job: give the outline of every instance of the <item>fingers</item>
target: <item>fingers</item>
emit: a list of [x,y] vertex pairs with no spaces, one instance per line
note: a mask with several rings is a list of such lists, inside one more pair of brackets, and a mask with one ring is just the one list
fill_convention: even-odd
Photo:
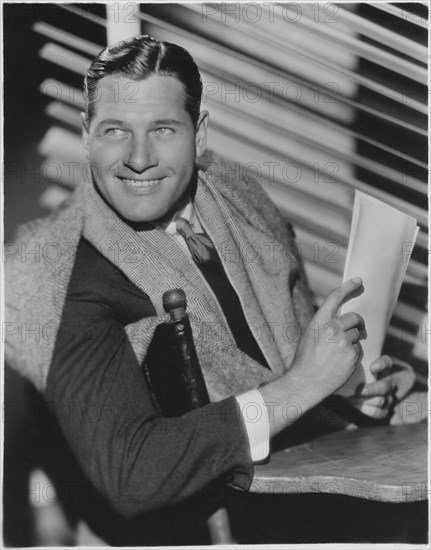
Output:
[[388,415],[393,403],[393,398],[390,394],[389,396],[379,396],[368,398],[360,397],[358,396],[350,398],[349,401],[352,405],[363,413],[370,417],[378,420],[386,418]]
[[353,294],[357,295],[363,292],[362,280],[359,278],[355,278],[345,282],[340,286],[333,290],[328,296],[318,311],[332,318],[335,317],[338,310],[343,303],[354,297]]
[[345,336],[347,341],[354,344],[358,342],[359,339],[366,337],[365,327],[365,323],[363,318],[359,315],[350,311],[349,313],[344,314],[337,319],[337,322],[341,329],[345,332]]
[[399,401],[409,392],[414,383],[415,377],[413,369],[408,365],[398,365],[398,361],[394,364],[393,359],[385,354],[370,365],[370,370],[377,379],[377,381],[365,385],[359,394],[363,396],[392,395]]
[[356,400],[352,400],[351,403],[354,406],[364,414],[368,416],[377,420],[381,420],[387,417],[389,412],[389,408],[390,404],[388,403],[381,407],[373,404],[370,404],[369,400],[365,401]]
[[360,331],[365,330],[365,323],[363,318],[359,315],[353,312],[349,312],[342,315],[338,318],[338,323],[345,332],[352,328],[356,328]]
[[393,373],[394,385],[396,386],[396,390],[395,394],[397,399],[400,400],[407,395],[410,390],[414,384],[416,377],[413,368],[407,363],[398,359],[394,360]]
[[392,394],[395,389],[394,381],[390,375],[386,377],[371,383],[365,385],[362,389],[359,394],[360,395],[368,397],[377,396],[388,396]]
[[371,363],[370,368],[371,373],[377,378],[380,378],[384,376],[389,374],[389,372],[393,365],[393,359],[387,355],[383,355],[376,360]]
[[[381,396],[377,396],[369,398],[365,398],[365,399],[362,403],[378,408],[389,408],[390,406],[393,402],[393,398],[391,395],[385,396],[379,395]],[[364,399],[364,398],[359,398],[360,399]]]
[[390,356],[384,355],[375,360],[370,366],[371,373],[377,378],[376,382],[365,385],[360,394],[364,396],[381,395],[387,395],[391,394],[395,397],[397,401],[401,400],[409,391],[413,385],[415,380],[414,372],[410,365],[405,363],[401,364],[397,359],[396,363]]
[[359,315],[353,312],[349,312],[339,317],[336,322],[338,326],[337,328],[341,329],[345,333],[345,337],[347,341],[353,344],[357,343],[359,339],[364,337],[365,333],[365,323],[363,318]]
[[355,406],[360,405],[366,405],[371,407],[380,408],[388,408],[392,405],[393,401],[393,397],[389,395],[390,396],[378,396],[367,398],[356,396],[350,398],[351,403],[355,405]]
[[410,366],[410,370],[404,369],[397,372],[394,372],[392,376],[393,380],[393,384],[395,388],[395,395],[398,401],[399,400],[403,399],[408,393],[414,384],[415,380],[415,375],[413,370]]
[[346,340],[352,344],[356,344],[359,340],[361,335],[360,331],[356,327],[345,332],[345,336]]

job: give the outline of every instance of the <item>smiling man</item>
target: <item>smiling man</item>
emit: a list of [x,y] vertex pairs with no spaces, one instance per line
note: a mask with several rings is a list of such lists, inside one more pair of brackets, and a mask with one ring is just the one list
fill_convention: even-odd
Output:
[[[55,242],[73,251],[54,262],[49,260],[21,263],[19,255],[9,254],[7,292],[7,357],[10,364],[31,380],[44,395],[84,473],[108,504],[111,514],[137,519],[123,522],[120,530],[102,536],[112,544],[132,544],[204,542],[197,527],[212,509],[203,496],[207,490],[227,483],[248,490],[253,476],[253,464],[268,457],[270,439],[315,410],[352,375],[359,353],[364,321],[353,312],[337,317],[339,306],[363,288],[360,280],[350,280],[331,293],[316,313],[299,256],[293,254],[294,236],[262,189],[255,182],[239,181],[219,167],[216,156],[205,156],[208,113],[200,110],[202,84],[198,69],[188,52],[179,46],[140,36],[104,49],[92,63],[85,81],[86,112],[82,116],[85,151],[92,167],[93,182],[80,185],[71,199],[49,218],[31,223],[17,236],[27,247]],[[166,320],[161,299],[166,289],[185,288],[197,351],[213,403],[178,418],[160,418],[154,410],[149,389],[140,368],[157,325]],[[381,379],[365,387],[363,397],[378,419],[386,417],[394,397],[400,399],[409,389],[413,380],[410,372],[390,374],[391,358],[377,358],[372,368]],[[16,327],[36,325],[50,328],[48,339],[23,338]],[[178,503],[191,502],[198,516],[186,514],[175,524]],[[190,232],[204,243],[208,256],[199,255],[188,243]],[[345,426],[351,421],[328,409],[331,428]],[[163,509],[164,525],[153,539],[154,511]],[[244,258],[244,252],[251,244],[263,252],[252,263]],[[331,342],[325,341],[324,332],[329,325]]]

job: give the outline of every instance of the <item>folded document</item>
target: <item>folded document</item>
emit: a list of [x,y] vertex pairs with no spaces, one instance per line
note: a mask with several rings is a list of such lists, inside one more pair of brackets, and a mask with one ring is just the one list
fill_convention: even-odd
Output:
[[353,375],[337,393],[346,396],[353,395],[360,384],[371,382],[374,378],[369,369],[371,363],[380,356],[389,323],[395,307],[412,249],[419,230],[416,219],[364,193],[356,191],[355,196],[351,229],[343,281],[356,277],[362,278],[365,290],[361,296],[350,300],[342,307],[341,313],[353,311],[361,315],[365,321],[367,338],[361,341],[363,356]]

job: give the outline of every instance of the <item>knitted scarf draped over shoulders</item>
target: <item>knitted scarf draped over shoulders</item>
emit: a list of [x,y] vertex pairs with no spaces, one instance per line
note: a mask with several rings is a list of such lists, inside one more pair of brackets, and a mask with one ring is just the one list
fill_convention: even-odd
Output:
[[238,295],[248,323],[270,367],[266,369],[238,349],[222,311],[210,288],[187,253],[171,235],[156,227],[137,232],[121,220],[99,195],[92,184],[83,182],[59,209],[48,217],[28,223],[19,230],[14,244],[9,244],[6,251],[5,353],[8,364],[33,382],[40,391],[44,392],[79,239],[83,236],[124,273],[137,287],[150,296],[157,314],[127,326],[126,331],[140,364],[143,359],[157,325],[168,320],[162,305],[162,294],[168,289],[182,287],[186,292],[189,314],[198,355],[211,398],[215,401],[253,388],[288,369],[292,362],[300,335],[313,313],[313,304],[300,259],[296,252],[291,231],[258,183],[240,178],[236,169],[212,154],[201,158],[194,204],[206,231],[214,242],[227,275]]

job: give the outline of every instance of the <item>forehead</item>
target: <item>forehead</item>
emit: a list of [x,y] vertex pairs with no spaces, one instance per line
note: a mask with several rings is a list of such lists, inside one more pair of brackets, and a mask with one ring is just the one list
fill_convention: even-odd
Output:
[[175,116],[184,119],[190,116],[185,108],[185,93],[183,85],[177,78],[170,76],[153,75],[143,80],[136,81],[121,75],[111,75],[103,78],[99,81],[95,103],[95,112],[94,119],[99,120],[108,116],[113,115],[129,119],[134,117],[147,118],[165,116]]

